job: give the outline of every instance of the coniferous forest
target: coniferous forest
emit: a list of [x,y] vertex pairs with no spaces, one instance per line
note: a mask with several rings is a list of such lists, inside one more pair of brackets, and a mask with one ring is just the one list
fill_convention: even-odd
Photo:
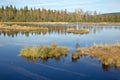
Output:
[[81,9],[77,9],[73,12],[70,12],[66,10],[68,9],[62,10],[54,10],[41,8],[35,9],[37,8],[33,8],[29,9],[26,5],[24,8],[17,9],[15,6],[9,5],[11,6],[4,6],[0,7],[0,21],[3,22],[120,22],[120,15],[105,15],[101,14],[96,11],[93,12],[89,11],[84,11]]

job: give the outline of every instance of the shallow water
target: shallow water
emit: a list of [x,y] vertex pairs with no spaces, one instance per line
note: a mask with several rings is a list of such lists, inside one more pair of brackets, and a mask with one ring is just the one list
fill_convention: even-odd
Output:
[[[49,28],[49,32],[33,33],[13,32],[0,32],[0,80],[89,80],[120,80],[120,68],[116,68],[112,65],[110,66],[106,66],[104,65],[96,59],[94,57],[93,59],[87,56],[86,57],[84,56],[80,58],[80,59],[76,61],[72,61],[71,57],[72,53],[76,51],[76,47],[91,47],[94,43],[99,44],[113,44],[119,42],[120,42],[120,26],[102,26],[96,25],[98,26],[90,25],[77,25],[79,26],[71,25],[59,25],[51,26],[45,25]],[[60,46],[64,46],[69,48],[69,52],[68,56],[55,60],[56,59],[40,60],[35,61],[29,60],[27,60],[19,56],[18,55],[24,46],[28,46],[33,47],[31,46],[36,46],[38,47],[44,45],[49,46],[53,43],[57,43],[59,47]],[[78,29],[82,29],[86,28],[90,30],[90,32],[91,33],[82,35],[78,34],[70,34],[66,33],[66,29],[71,27],[74,28]],[[38,25],[36,26],[40,26],[42,25]]]

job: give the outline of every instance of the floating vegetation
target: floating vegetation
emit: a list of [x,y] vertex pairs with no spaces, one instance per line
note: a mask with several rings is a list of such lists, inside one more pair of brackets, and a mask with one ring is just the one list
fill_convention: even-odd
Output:
[[98,45],[94,44],[94,46],[90,48],[78,48],[75,54],[74,52],[72,55],[72,59],[75,60],[79,59],[81,55],[82,56],[89,56],[93,58],[96,58],[100,61],[105,65],[110,65],[115,64],[113,65],[117,68],[120,68],[120,43],[116,43],[118,44],[110,45]]
[[29,26],[22,26],[15,24],[12,25],[0,24],[0,31],[16,31],[29,32],[37,32],[44,31],[48,31],[48,28],[47,27],[43,27]]
[[59,59],[61,55],[62,56],[67,56],[68,52],[68,48],[64,47],[58,47],[57,44],[52,44],[52,46],[50,47],[46,46],[42,46],[38,48],[36,47],[31,47],[33,48],[26,47],[22,49],[19,55],[20,56],[24,57],[25,59],[34,61],[39,59],[46,60],[50,58],[52,58]]
[[89,30],[87,29],[76,30],[74,29],[68,29],[67,31],[68,33],[79,34],[88,34],[89,32]]

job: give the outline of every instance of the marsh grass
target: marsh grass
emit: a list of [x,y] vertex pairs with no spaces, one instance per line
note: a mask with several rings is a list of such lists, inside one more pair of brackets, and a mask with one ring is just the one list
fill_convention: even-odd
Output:
[[81,48],[77,49],[77,51],[78,52],[74,53],[73,52],[72,59],[79,59],[79,57],[84,55],[85,56],[89,56],[93,58],[96,58],[104,64],[106,65],[110,65],[114,64],[115,67],[120,68],[120,43],[116,43],[118,44],[110,45],[101,45],[103,44],[98,45],[94,44],[93,47],[89,48]]
[[74,29],[67,29],[67,33],[80,34],[88,34],[89,32],[89,30],[87,29],[76,30]]
[[22,49],[19,55],[20,56],[21,56],[28,59],[35,60],[40,59],[45,60],[51,58],[59,59],[61,55],[62,56],[67,56],[68,52],[68,48],[64,47],[58,47],[58,45],[54,43],[54,45],[53,43],[51,47],[46,46],[42,46],[38,48],[36,47],[31,47],[33,48],[26,47]]
[[47,27],[43,27],[29,26],[22,26],[15,24],[12,25],[0,24],[0,31],[20,31],[24,32],[22,31],[27,32],[35,32],[44,31],[48,31],[48,28]]

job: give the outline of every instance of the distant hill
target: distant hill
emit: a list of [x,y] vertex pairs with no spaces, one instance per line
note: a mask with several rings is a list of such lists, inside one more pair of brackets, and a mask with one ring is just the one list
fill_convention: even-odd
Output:
[[106,13],[101,15],[109,15],[107,16],[112,15],[119,15],[120,17],[120,12],[117,12],[113,13]]

